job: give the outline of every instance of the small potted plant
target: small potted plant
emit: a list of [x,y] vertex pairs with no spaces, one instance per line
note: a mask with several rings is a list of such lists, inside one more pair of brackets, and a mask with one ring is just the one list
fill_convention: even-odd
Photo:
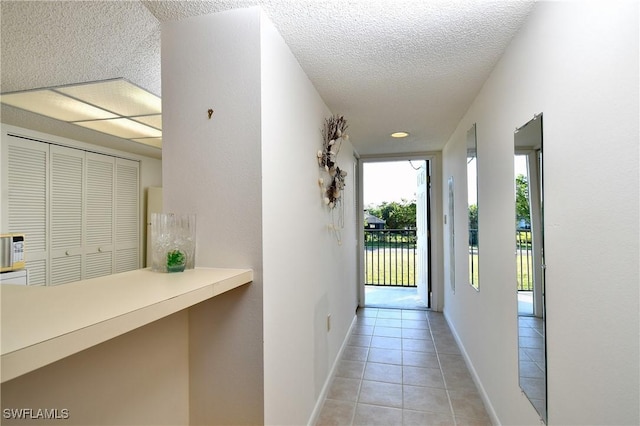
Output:
[[180,272],[184,271],[186,263],[186,257],[183,251],[178,249],[174,249],[167,253],[167,272]]

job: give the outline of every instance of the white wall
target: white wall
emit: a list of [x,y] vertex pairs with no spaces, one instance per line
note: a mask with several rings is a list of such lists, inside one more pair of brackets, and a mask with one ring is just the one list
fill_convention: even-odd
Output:
[[[640,424],[638,246],[639,223],[638,182],[639,87],[638,82],[638,3],[538,2],[528,20],[502,58],[444,149],[444,187],[448,176],[454,176],[458,190],[456,197],[456,293],[445,286],[445,314],[462,344],[489,402],[494,419],[502,424],[538,424],[537,416],[518,388],[516,303],[513,228],[513,130],[543,111],[544,141],[546,288],[549,424]],[[467,285],[466,216],[465,132],[473,123],[477,123],[479,171],[480,292]]]
[[[254,282],[190,311],[190,422],[194,424],[303,424],[309,421],[356,311],[355,197],[353,179],[354,160],[350,143],[342,146],[340,162],[349,172],[345,202],[345,228],[342,233],[344,243],[341,247],[327,228],[332,216],[323,204],[317,181],[320,175],[315,153],[321,146],[321,127],[330,112],[271,23],[258,8],[231,11],[165,24],[162,31],[164,145],[163,158],[165,211],[197,213],[196,266],[247,267],[254,269]],[[332,330],[326,332],[327,315],[332,314]],[[208,121],[206,110],[215,109],[214,117]]]
[[[197,213],[196,266],[253,268],[254,280],[252,284],[225,294],[191,309],[189,318],[190,372],[190,424],[261,424],[263,420],[263,364],[262,305],[263,283],[262,260],[263,248],[261,214],[262,210],[260,90],[260,10],[254,9],[232,11],[167,23],[162,26],[163,160],[163,199],[165,212]],[[216,110],[210,121],[206,113],[209,108]]]
[[[264,284],[265,424],[298,425],[307,423],[329,374],[347,332],[354,318],[357,302],[354,159],[351,143],[343,143],[337,165],[348,172],[342,208],[338,207],[333,212],[323,203],[318,181],[322,175],[326,181],[329,176],[319,170],[316,154],[322,146],[321,129],[330,112],[273,25],[264,15],[261,23],[262,43],[262,200]],[[341,232],[342,246],[329,228],[333,216],[337,218],[341,211],[344,215],[345,228]],[[331,330],[327,332],[327,317],[331,314]]]

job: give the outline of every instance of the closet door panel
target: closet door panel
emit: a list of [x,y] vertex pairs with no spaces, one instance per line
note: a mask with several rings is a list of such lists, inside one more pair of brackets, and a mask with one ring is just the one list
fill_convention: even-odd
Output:
[[116,273],[123,272],[140,268],[140,236],[139,173],[139,162],[117,158],[116,163],[116,200],[115,207],[116,229]]
[[85,219],[86,220],[84,245],[85,251],[85,273],[84,278],[89,279],[114,273],[114,184],[115,174],[115,157],[91,153],[86,153],[86,179],[85,204],[86,208]]
[[79,150],[51,145],[50,150],[50,163],[51,167],[50,178],[50,233],[51,237],[50,248],[51,269],[50,274],[50,283],[55,285],[82,279],[83,231],[83,190],[85,153]]
[[2,226],[10,233],[25,233],[25,251],[26,267],[29,272],[29,285],[45,284],[46,280],[47,252],[47,178],[49,155],[49,145],[25,139],[7,135],[2,167],[3,193],[7,194],[7,202],[2,211],[8,222]]

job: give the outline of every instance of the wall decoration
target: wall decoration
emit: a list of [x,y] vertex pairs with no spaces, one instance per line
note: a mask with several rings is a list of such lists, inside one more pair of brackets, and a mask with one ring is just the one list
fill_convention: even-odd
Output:
[[336,163],[339,151],[343,140],[348,140],[348,136],[346,130],[348,126],[343,116],[335,115],[326,119],[324,127],[322,131],[323,141],[323,148],[317,152],[317,156],[319,165],[325,172],[329,174],[328,185],[325,186],[325,179],[319,178],[319,184],[323,190],[323,197],[324,203],[332,209],[336,207],[341,200],[342,190],[344,189],[347,172],[339,168]]
[[341,231],[344,227],[344,207],[342,201],[342,193],[344,189],[347,172],[339,167],[337,163],[338,154],[343,141],[349,140],[346,131],[348,126],[343,116],[333,115],[325,120],[324,126],[322,130],[323,144],[322,149],[317,152],[317,159],[322,174],[327,175],[325,179],[322,175],[318,180],[322,195],[324,204],[328,206],[332,212],[332,222],[329,226],[329,230],[334,233],[339,245],[342,245]]

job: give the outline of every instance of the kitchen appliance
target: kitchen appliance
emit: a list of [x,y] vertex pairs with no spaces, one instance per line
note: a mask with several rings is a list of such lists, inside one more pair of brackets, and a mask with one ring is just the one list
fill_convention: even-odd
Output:
[[9,271],[0,273],[0,284],[25,285],[29,285],[28,276],[28,269],[21,269],[23,270]]
[[25,258],[24,254],[25,234],[12,233],[10,234],[0,234],[0,272],[20,270],[25,268]]

